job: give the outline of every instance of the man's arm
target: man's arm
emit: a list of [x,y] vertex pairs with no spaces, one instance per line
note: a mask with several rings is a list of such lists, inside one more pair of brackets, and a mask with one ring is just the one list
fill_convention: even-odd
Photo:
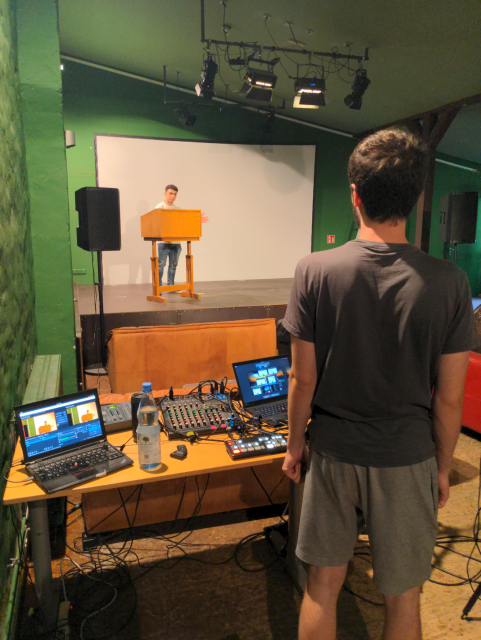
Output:
[[317,380],[317,373],[314,343],[307,342],[292,336],[291,346],[292,350],[292,364],[289,382],[288,411],[289,437],[286,456],[283,466],[283,470],[288,477],[298,483],[301,479],[301,463],[307,461],[307,449],[305,443],[305,430],[312,411],[312,402]]
[[469,359],[469,351],[457,353],[441,355],[434,387],[432,406],[432,415],[439,482],[439,508],[444,507],[449,497],[449,478],[455,446],[458,439],[461,427],[465,381]]

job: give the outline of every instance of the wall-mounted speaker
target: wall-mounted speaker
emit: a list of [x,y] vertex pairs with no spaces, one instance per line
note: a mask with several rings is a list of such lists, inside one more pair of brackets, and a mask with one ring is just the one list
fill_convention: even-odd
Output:
[[121,249],[119,190],[114,188],[90,187],[85,187],[75,191],[75,205],[79,215],[79,225],[77,229],[77,243],[79,247],[87,251],[117,251]]
[[478,207],[478,192],[468,192],[454,193],[452,192],[445,195],[441,200],[440,235],[441,242],[460,244],[465,243],[474,243],[476,239],[477,213]]

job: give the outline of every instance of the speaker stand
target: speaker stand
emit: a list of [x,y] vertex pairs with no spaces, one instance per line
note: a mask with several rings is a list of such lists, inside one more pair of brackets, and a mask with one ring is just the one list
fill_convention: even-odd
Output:
[[100,362],[90,365],[84,369],[85,375],[104,376],[108,375],[107,360],[105,337],[105,320],[103,300],[103,280],[102,257],[102,251],[97,251],[98,277],[98,281],[93,284],[98,287],[99,305],[100,344]]

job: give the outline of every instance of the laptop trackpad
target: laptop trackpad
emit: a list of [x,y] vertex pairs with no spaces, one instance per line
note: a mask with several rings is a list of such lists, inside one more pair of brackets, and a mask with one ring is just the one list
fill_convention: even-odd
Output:
[[75,472],[71,472],[71,476],[72,475],[78,480],[83,480],[88,479],[93,477],[97,477],[98,471],[95,467],[88,467]]

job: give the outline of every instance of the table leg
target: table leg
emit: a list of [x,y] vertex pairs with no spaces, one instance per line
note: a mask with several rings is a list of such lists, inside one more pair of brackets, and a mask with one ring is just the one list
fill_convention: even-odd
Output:
[[54,584],[52,576],[50,543],[47,504],[47,500],[38,500],[29,503],[29,519],[31,534],[32,555],[35,578],[35,584],[39,605],[39,613],[46,632],[56,628],[58,600],[54,590]]

